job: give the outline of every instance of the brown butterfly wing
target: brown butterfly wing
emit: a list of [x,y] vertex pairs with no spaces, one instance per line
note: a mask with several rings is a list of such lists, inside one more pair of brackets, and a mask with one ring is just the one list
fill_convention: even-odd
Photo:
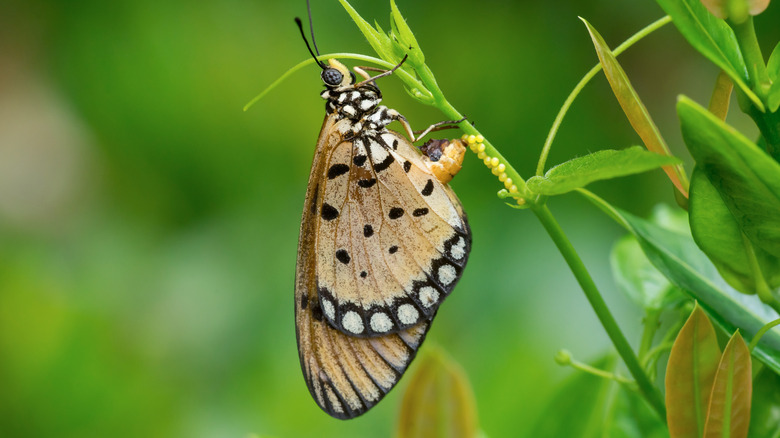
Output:
[[349,335],[371,337],[404,330],[432,317],[458,281],[466,264],[471,243],[470,231],[460,203],[451,189],[436,178],[425,163],[422,155],[405,139],[393,131],[386,130],[373,134],[362,134],[350,140],[338,143],[324,159],[319,181],[321,214],[312,218],[317,221],[316,268],[317,287],[324,316],[332,326]]
[[395,333],[373,337],[360,337],[348,336],[330,325],[324,317],[319,298],[317,272],[319,219],[330,214],[326,210],[323,214],[323,189],[320,185],[327,176],[325,168],[336,149],[345,143],[332,117],[326,117],[315,154],[307,192],[300,232],[295,291],[295,308],[296,330],[301,365],[307,385],[313,398],[322,409],[335,418],[348,419],[361,415],[381,400],[396,384],[414,357],[425,336],[430,325],[429,320]]

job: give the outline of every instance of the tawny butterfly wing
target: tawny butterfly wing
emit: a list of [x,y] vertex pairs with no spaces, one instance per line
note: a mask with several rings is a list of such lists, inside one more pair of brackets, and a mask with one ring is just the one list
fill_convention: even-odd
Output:
[[370,338],[348,336],[328,324],[324,317],[318,294],[316,266],[319,255],[317,250],[320,222],[317,218],[322,216],[323,179],[327,179],[325,166],[329,162],[328,158],[341,144],[341,135],[334,126],[334,117],[326,117],[314,157],[301,226],[296,273],[295,298],[296,331],[301,365],[310,393],[318,405],[331,416],[343,419],[353,418],[365,412],[377,403],[392,389],[413,359],[427,332],[431,322],[425,321],[399,332]]
[[461,275],[470,249],[470,231],[459,201],[450,188],[439,181],[425,164],[423,156],[404,138],[392,131],[383,130],[376,133],[362,133],[351,140],[340,142],[324,160],[323,177],[319,185],[322,209],[318,219],[316,269],[317,287],[324,316],[332,326],[351,336],[374,336],[401,331],[432,318],[442,301],[451,292]]

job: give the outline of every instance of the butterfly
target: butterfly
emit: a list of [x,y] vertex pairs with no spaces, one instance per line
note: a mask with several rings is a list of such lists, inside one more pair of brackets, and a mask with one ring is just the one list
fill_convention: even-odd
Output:
[[[459,140],[426,142],[423,155],[407,138],[387,128],[392,121],[400,121],[412,141],[416,138],[403,115],[380,104],[382,95],[374,80],[392,73],[394,69],[372,77],[356,66],[354,70],[364,78],[361,82],[341,63],[333,58],[326,63],[317,61],[325,87],[320,96],[326,100],[326,114],[316,146],[301,221],[295,281],[295,320],[300,362],[309,391],[319,407],[334,418],[349,419],[361,415],[378,403],[397,383],[417,353],[443,300],[450,294],[463,273],[471,247],[471,232],[462,205],[447,183],[460,168],[465,148]],[[300,20],[295,19],[308,46]]]

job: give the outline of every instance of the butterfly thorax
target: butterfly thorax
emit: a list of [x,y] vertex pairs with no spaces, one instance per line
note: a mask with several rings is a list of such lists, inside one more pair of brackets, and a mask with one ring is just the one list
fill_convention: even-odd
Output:
[[321,97],[326,100],[326,110],[328,114],[335,114],[338,119],[346,118],[357,121],[378,110],[382,97],[380,90],[374,84],[364,84],[358,87],[351,86],[334,88],[327,88],[321,93]]

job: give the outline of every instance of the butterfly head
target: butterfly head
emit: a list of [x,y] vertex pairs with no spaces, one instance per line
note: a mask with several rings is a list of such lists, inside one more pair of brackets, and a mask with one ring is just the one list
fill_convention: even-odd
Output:
[[346,66],[335,59],[329,59],[327,68],[323,63],[323,70],[321,73],[321,77],[327,88],[334,89],[351,86],[356,82],[354,73],[350,72]]

